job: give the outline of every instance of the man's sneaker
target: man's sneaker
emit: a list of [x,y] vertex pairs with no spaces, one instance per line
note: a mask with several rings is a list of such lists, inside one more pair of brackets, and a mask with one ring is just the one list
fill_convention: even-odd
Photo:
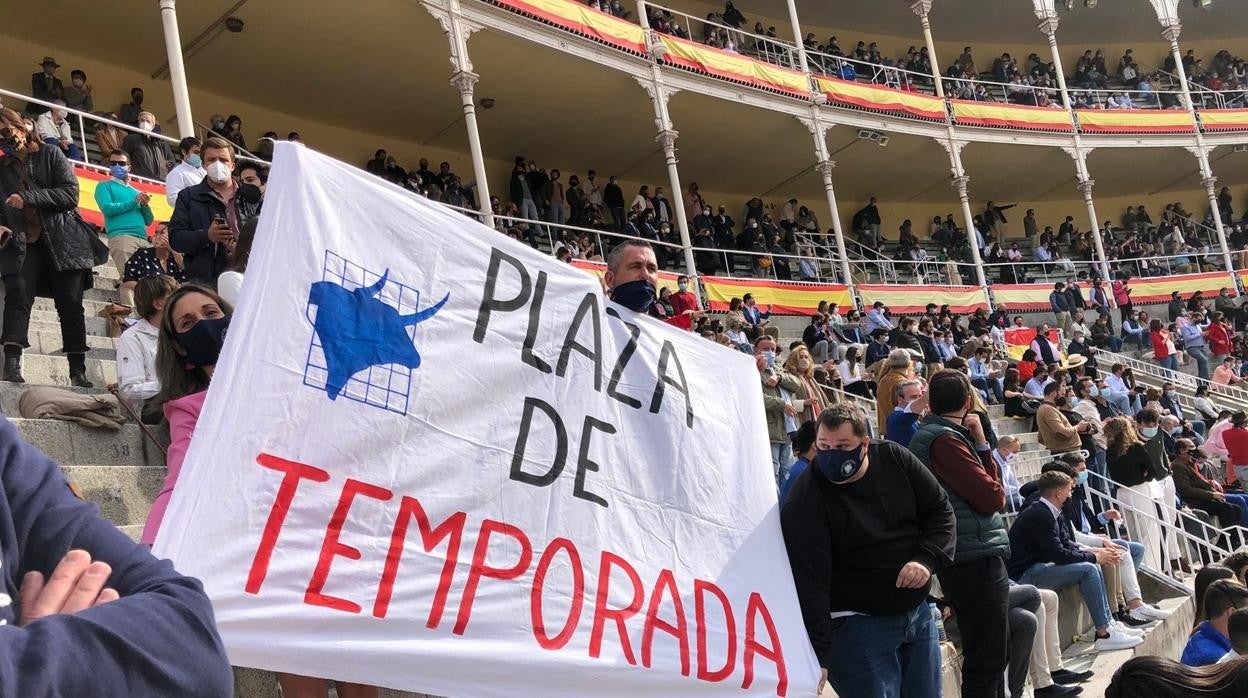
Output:
[[1079,695],[1083,692],[1083,688],[1079,686],[1070,686],[1057,683],[1044,688],[1038,688],[1033,691],[1036,698],[1056,698],[1068,696],[1075,696]]
[[1091,679],[1095,674],[1091,671],[1087,671],[1077,672],[1064,669],[1060,669],[1050,673],[1050,677],[1055,683],[1062,684],[1074,684],[1086,682]]
[[1141,608],[1128,611],[1118,617],[1118,621],[1131,628],[1135,628],[1145,626],[1149,626],[1155,623],[1159,620],[1145,614]]
[[1118,627],[1110,626],[1108,636],[1102,638],[1098,637],[1095,642],[1095,650],[1099,652],[1120,650],[1133,648],[1143,643],[1143,638],[1138,636],[1130,635],[1123,633]]
[[1146,634],[1146,630],[1139,629],[1128,626],[1118,621],[1110,620],[1110,632],[1116,631],[1126,635],[1143,638]]
[[1152,605],[1144,604],[1127,612],[1130,616],[1138,619],[1142,618],[1154,620],[1164,620],[1171,616],[1171,612],[1163,610]]

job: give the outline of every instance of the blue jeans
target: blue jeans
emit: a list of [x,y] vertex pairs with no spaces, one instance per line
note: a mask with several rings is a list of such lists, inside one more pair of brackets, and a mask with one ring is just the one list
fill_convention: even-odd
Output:
[[1192,358],[1196,361],[1198,374],[1200,378],[1206,381],[1210,380],[1209,357],[1207,347],[1203,346],[1197,347],[1187,347],[1184,351]]
[[1103,629],[1108,626],[1111,618],[1101,571],[1097,563],[1083,562],[1059,565],[1047,563],[1036,563],[1023,574],[1018,582],[1056,591],[1078,584],[1085,603],[1097,629]]
[[1133,417],[1142,407],[1139,396],[1132,392],[1113,391],[1107,389],[1104,394],[1106,398],[1119,412],[1128,417]]
[[[69,159],[82,162],[84,159],[81,147],[76,142],[71,142],[66,149],[65,154]],[[55,138],[45,138],[44,143],[53,147],[60,147],[60,141]]]
[[[1225,498],[1228,503],[1237,505],[1241,507],[1241,519],[1240,524],[1248,528],[1248,495],[1241,494],[1225,493]],[[1230,525],[1230,522],[1223,522],[1223,525]]]
[[782,482],[786,479],[792,464],[792,447],[791,442],[786,439],[783,443],[770,443],[773,469],[778,489]]
[[971,379],[972,385],[986,394],[990,394],[999,403],[1004,401],[1003,389],[1000,382],[993,378],[975,377]]
[[920,602],[910,613],[891,616],[848,616],[832,620],[831,642],[837,649],[827,666],[829,683],[839,696],[868,698],[939,698],[941,694],[941,657],[936,627],[926,602]]
[[1105,338],[1106,344],[1108,349],[1113,352],[1118,352],[1122,349],[1123,341],[1120,337],[1110,335]]
[[1124,338],[1124,343],[1134,343],[1139,351],[1146,351],[1151,345],[1151,341],[1144,332],[1137,334],[1131,334]]
[[1157,359],[1158,364],[1162,368],[1177,372],[1178,370],[1178,364],[1176,354],[1172,354],[1162,359]]

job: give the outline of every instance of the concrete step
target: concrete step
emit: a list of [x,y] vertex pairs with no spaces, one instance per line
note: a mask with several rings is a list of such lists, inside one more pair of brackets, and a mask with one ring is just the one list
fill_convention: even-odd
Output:
[[[70,387],[68,358],[64,355],[32,354],[24,354],[22,358],[22,374],[27,382],[32,384]],[[117,381],[117,369],[114,351],[113,358],[95,358],[94,354],[88,354],[86,361],[86,370],[88,379],[100,388]]]
[[[30,331],[60,331],[59,318],[55,311],[48,311],[32,310],[30,320]],[[107,336],[107,326],[104,318],[88,315],[84,318],[87,335]]]
[[62,470],[68,479],[79,488],[84,498],[99,505],[102,516],[119,526],[143,524],[153,501],[163,485],[167,468],[155,466],[112,466],[89,465],[85,466],[64,466]]
[[[64,347],[60,330],[58,324],[54,331],[34,331],[32,322],[32,328],[28,335],[30,346],[23,353],[30,354],[59,354]],[[87,334],[86,338],[87,344],[91,349],[89,355],[93,358],[115,360],[116,356],[115,339],[105,336]]]
[[[22,394],[35,384],[31,383],[22,384],[0,381],[0,413],[15,417],[20,416],[19,401]],[[88,389],[65,386],[61,389],[80,394],[102,394],[107,393],[105,386],[101,385],[94,388]]]
[[[108,305],[108,302],[97,300],[88,300],[84,293],[83,307],[85,316],[89,318],[96,317],[98,313]],[[55,303],[52,299],[40,297],[36,299],[32,305],[32,316],[34,312],[47,312],[55,315],[56,311]]]
[[26,440],[62,466],[85,465],[114,466],[164,466],[164,455],[148,441],[137,424],[125,424],[118,432],[88,428],[77,424],[59,420],[43,419],[29,419],[17,417],[10,420]]

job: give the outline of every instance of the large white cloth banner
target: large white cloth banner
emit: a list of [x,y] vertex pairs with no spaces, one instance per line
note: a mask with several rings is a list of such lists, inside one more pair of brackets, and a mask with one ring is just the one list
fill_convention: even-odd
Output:
[[595,278],[450,211],[301,146],[280,142],[240,303],[155,550],[205,583],[234,664],[451,696],[814,695],[819,670],[803,625],[779,524],[759,381],[751,358],[606,301]]

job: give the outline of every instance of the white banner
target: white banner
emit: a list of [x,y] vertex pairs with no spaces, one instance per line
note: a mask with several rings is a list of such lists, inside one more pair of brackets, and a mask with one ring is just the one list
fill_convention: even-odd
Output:
[[594,277],[365,173],[298,146],[280,142],[238,310],[155,550],[204,582],[234,664],[451,696],[813,695],[819,670],[803,626],[779,524],[759,382],[751,358],[606,301]]

